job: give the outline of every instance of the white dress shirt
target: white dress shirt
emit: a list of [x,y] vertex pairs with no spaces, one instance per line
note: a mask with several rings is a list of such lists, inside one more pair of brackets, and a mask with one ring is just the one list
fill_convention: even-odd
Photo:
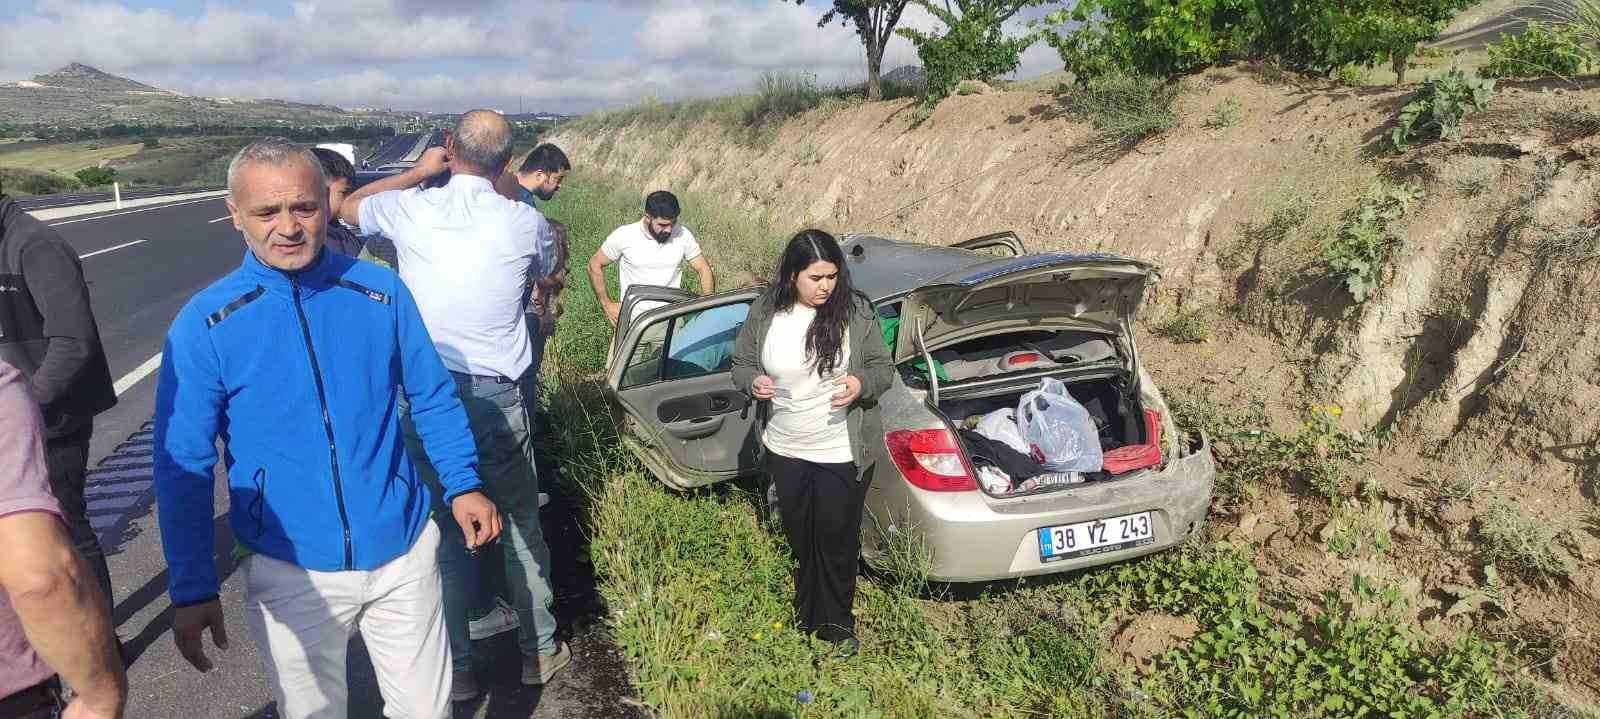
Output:
[[380,232],[395,243],[401,279],[410,289],[442,361],[449,370],[468,374],[517,378],[531,366],[531,348],[523,312],[528,278],[549,276],[556,256],[553,232],[542,214],[527,204],[500,196],[486,178],[456,173],[444,187],[383,192],[364,199],[359,211],[360,228],[364,236]]

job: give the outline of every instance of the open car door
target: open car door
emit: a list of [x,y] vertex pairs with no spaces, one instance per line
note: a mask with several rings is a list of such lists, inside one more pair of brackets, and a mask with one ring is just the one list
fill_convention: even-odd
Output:
[[1019,257],[1028,253],[1020,237],[1010,230],[989,234],[949,245],[953,248],[980,251],[999,256]]
[[608,355],[608,363],[619,354],[620,346],[632,321],[650,309],[699,297],[696,293],[683,289],[651,285],[634,285],[629,287],[626,293],[621,297],[618,323],[613,336],[613,343]]
[[[763,288],[747,288],[705,297],[696,297],[630,314],[625,300],[614,352],[607,369],[606,384],[623,442],[657,478],[676,489],[689,489],[756,473],[759,441],[755,431],[757,416],[754,405],[732,384],[731,369],[735,339],[752,304]],[[652,292],[640,292],[639,299],[662,299],[651,287]],[[635,288],[629,288],[628,299],[635,299]]]

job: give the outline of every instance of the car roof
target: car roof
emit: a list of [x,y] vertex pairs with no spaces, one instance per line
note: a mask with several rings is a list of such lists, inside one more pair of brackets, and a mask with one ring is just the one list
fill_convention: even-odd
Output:
[[852,286],[875,302],[898,297],[956,271],[995,259],[993,255],[976,251],[914,242],[897,241],[869,234],[849,234],[841,246],[847,258]]

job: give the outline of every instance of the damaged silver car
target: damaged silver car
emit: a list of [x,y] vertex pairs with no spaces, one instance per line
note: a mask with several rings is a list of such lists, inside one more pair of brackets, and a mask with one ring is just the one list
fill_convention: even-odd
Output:
[[[864,235],[847,235],[843,244],[854,286],[876,305],[899,373],[895,386],[879,399],[884,436],[863,439],[873,474],[863,525],[863,551],[870,559],[895,537],[911,538],[931,556],[930,578],[942,581],[980,581],[1052,573],[1125,560],[1175,546],[1200,532],[1207,513],[1216,471],[1208,441],[1201,433],[1181,434],[1157,387],[1141,365],[1131,328],[1146,291],[1159,277],[1150,265],[1110,254],[1028,253],[1015,233],[999,233],[944,247]],[[665,287],[632,287],[625,297],[606,380],[623,441],[662,482],[682,490],[761,473],[757,409],[729,380],[734,339],[760,287],[702,297]],[[1046,376],[1061,380],[1095,421],[1105,468],[1060,482],[1020,477],[1003,489],[978,480],[980,463],[964,433],[993,411],[1013,407]]]

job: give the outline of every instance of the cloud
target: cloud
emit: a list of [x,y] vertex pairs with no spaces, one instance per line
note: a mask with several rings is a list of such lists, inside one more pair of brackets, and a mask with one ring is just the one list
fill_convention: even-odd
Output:
[[[864,49],[853,29],[836,24],[816,25],[827,5],[817,0],[800,5],[776,0],[516,0],[214,0],[192,11],[132,7],[112,0],[39,0],[21,9],[0,12],[0,79],[44,71],[75,61],[190,94],[283,99],[341,105],[451,111],[477,106],[575,111],[631,103],[648,96],[669,99],[747,91],[766,72],[809,72],[822,84],[854,84],[865,80]],[[883,70],[917,62],[911,43],[896,35],[888,45]],[[1040,44],[1023,56],[1023,74],[1060,66],[1054,52]],[[938,22],[915,5],[902,17],[902,27],[937,29]]]

